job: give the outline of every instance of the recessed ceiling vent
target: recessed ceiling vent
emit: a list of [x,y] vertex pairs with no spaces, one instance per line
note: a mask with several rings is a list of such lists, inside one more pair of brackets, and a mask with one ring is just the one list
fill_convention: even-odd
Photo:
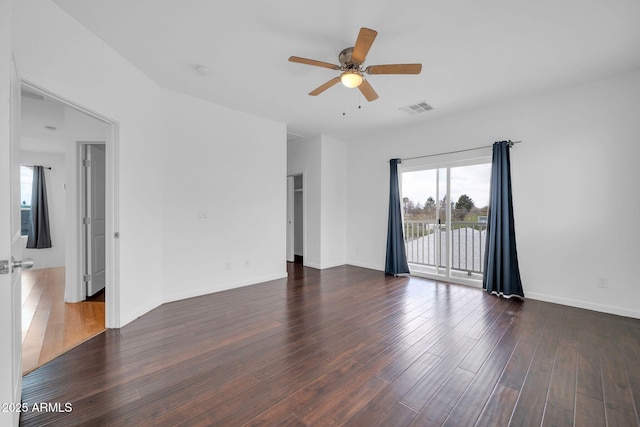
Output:
[[289,132],[287,134],[287,142],[292,142],[297,141],[303,138],[303,136],[293,133]]
[[414,115],[428,111],[434,109],[430,105],[425,102],[427,101],[423,101],[418,103],[400,108],[400,110],[401,110],[411,115]]

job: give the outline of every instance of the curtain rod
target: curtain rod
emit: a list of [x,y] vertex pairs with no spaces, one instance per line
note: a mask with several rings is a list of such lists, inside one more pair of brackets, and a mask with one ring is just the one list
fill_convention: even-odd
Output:
[[[489,146],[485,146],[473,148],[459,150],[447,152],[428,155],[411,157],[407,158],[403,158],[401,159],[402,161],[416,159],[425,158],[443,155],[450,154],[452,154],[464,152],[478,150],[492,147],[492,145],[487,145]],[[510,147],[514,145],[515,144],[523,142],[521,141],[508,141]]]
[[[40,166],[38,165],[22,165],[21,166],[27,167],[31,167]],[[52,167],[45,166],[41,166],[45,169],[52,170]]]

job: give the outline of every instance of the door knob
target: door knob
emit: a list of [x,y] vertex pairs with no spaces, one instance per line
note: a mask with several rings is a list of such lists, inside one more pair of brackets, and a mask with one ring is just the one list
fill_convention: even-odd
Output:
[[33,267],[34,263],[33,259],[27,258],[22,259],[24,260],[16,261],[12,256],[12,267],[11,271],[13,272],[16,268],[29,269]]

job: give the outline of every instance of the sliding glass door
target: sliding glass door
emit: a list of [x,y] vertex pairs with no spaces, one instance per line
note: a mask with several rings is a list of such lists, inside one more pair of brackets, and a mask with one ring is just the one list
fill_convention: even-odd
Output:
[[480,161],[453,164],[434,167],[413,168],[402,173],[402,192],[405,242],[408,262],[412,274],[431,276],[446,280],[465,282],[477,282],[482,280],[487,213],[491,166],[488,159]]

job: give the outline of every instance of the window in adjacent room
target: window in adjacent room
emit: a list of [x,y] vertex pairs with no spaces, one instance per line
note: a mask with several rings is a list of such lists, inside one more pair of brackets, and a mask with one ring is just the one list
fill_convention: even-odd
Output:
[[21,192],[21,199],[20,203],[21,213],[21,235],[25,236],[28,235],[30,223],[31,210],[31,206],[33,171],[31,167],[25,166],[20,166]]

